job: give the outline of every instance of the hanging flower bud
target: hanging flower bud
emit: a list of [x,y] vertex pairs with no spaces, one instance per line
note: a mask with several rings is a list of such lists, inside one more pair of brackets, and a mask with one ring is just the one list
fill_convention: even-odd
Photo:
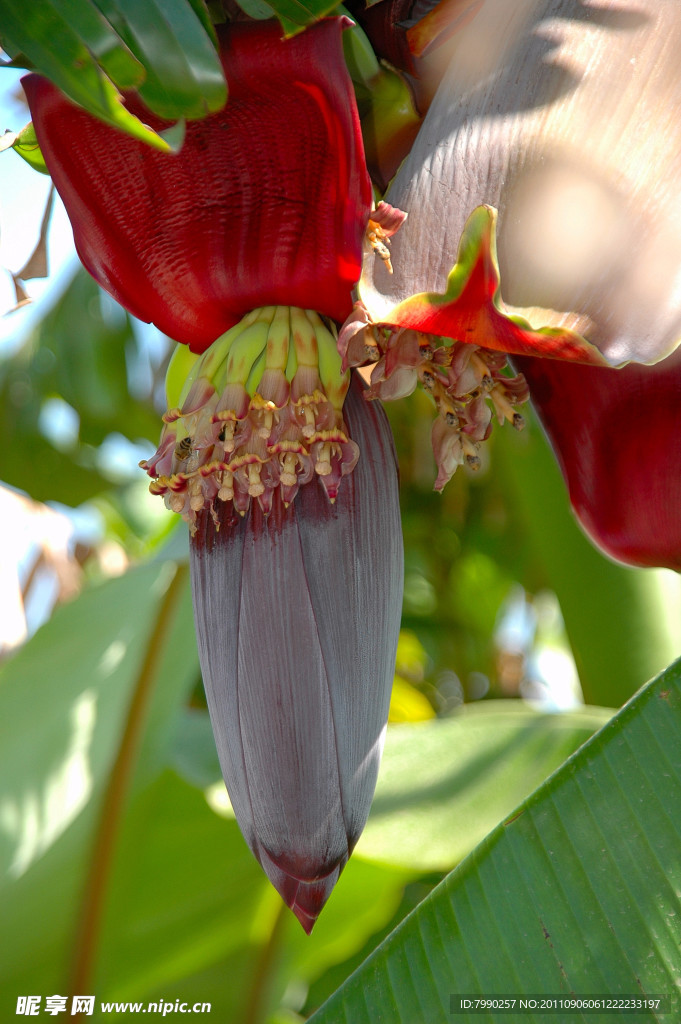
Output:
[[367,820],[387,718],[401,608],[402,556],[395,457],[383,412],[348,390],[350,374],[341,370],[335,327],[351,310],[371,196],[354,96],[340,45],[346,18],[330,18],[288,40],[275,22],[238,24],[217,30],[230,99],[222,112],[189,124],[180,153],[168,157],[112,130],[69,102],[46,79],[32,74],[24,82],[42,152],[69,214],[81,259],[96,279],[131,311],[183,343],[171,361],[161,439],[156,453],[144,463],[154,491],[189,522],[196,625],[205,686],[223,771],[243,833],[268,875],[309,932]]
[[242,518],[232,503],[218,498],[197,513],[190,551],[196,626],[203,677],[224,777],[241,831],[275,887],[309,933],[365,825],[374,790],[388,711],[402,601],[402,548],[396,464],[389,427],[379,403],[365,403],[356,379],[345,404],[346,421],[361,450],[360,460],[331,505],[321,476],[307,483],[287,508],[281,487],[273,493],[268,517],[256,501]]

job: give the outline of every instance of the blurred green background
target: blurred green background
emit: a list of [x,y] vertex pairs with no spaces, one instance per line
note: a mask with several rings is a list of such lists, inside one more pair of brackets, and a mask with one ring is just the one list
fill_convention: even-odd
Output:
[[[554,459],[531,413],[524,433],[495,429],[479,473],[459,471],[441,496],[432,491],[431,400],[422,392],[388,409],[399,455],[406,571],[403,619],[385,756],[369,824],[313,934],[307,938],[264,878],[242,839],[226,799],[207,717],[193,633],[185,526],[150,495],[137,462],[152,453],[159,435],[169,342],[119,309],[66,255],[60,206],[47,249],[60,271],[42,287],[22,265],[38,240],[43,199],[29,207],[15,154],[5,153],[0,168],[3,238],[17,243],[4,248],[6,308],[34,289],[41,299],[8,315],[0,344],[0,603],[0,1003],[4,1020],[13,1015],[20,995],[93,993],[101,1000],[210,1002],[220,1022],[278,1024],[306,1020],[471,851],[477,850],[449,881],[464,917],[471,869],[498,843],[496,829],[548,778],[551,800],[571,772],[577,780],[597,778],[610,754],[591,764],[584,752],[561,766],[638,688],[679,655],[681,586],[670,571],[625,569],[599,556],[575,525]],[[477,894],[482,940],[470,935],[471,964],[494,964],[514,907]],[[616,769],[628,793],[651,761],[629,736],[627,713],[612,726],[628,756]],[[669,858],[658,856],[649,889],[671,919],[675,901],[665,894]],[[584,909],[567,944],[575,955],[609,933],[607,922],[594,939]],[[380,978],[412,985],[398,937]],[[567,825],[559,847],[594,865],[599,857],[578,845],[579,830]],[[654,943],[672,978],[678,976],[678,941],[668,953],[661,927]],[[420,932],[421,947],[429,955],[459,940],[454,925],[438,941]],[[641,809],[652,802],[632,799],[632,827],[656,842]],[[604,848],[619,851],[616,839],[626,818],[619,814],[604,825]],[[681,770],[677,756],[661,763],[674,800]],[[659,757],[671,758],[676,739],[661,730]],[[570,895],[580,892],[581,877],[558,874]],[[539,940],[531,936],[520,962],[532,963]],[[20,115],[8,91],[5,105],[18,128]],[[369,1019],[350,1001],[347,1021]],[[444,888],[422,907],[442,906]],[[549,841],[539,829],[532,848]],[[632,888],[631,905],[645,902]],[[649,956],[643,938],[636,955]],[[633,919],[630,934],[645,933]]]

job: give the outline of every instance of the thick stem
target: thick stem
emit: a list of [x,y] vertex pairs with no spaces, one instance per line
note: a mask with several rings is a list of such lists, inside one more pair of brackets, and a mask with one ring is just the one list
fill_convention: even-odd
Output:
[[[187,565],[178,565],[161,603],[134,688],[118,751],[114,761],[103,798],[77,917],[71,957],[69,991],[71,995],[80,995],[91,990],[111,869],[119,830],[151,695],[157,679],[168,634],[174,622],[177,605],[185,585],[188,572]],[[80,1022],[82,1015],[77,1014],[72,1020]]]
[[267,1006],[267,998],[270,988],[271,974],[281,943],[286,925],[287,908],[284,903],[280,902],[279,908],[273,923],[269,937],[262,949],[256,964],[244,1011],[243,1024],[262,1024]]

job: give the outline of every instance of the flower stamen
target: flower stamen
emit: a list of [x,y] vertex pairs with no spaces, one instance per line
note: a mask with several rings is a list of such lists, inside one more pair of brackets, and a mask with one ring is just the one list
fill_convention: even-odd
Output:
[[529,393],[524,376],[508,377],[506,353],[409,329],[392,328],[372,322],[367,310],[359,302],[340,334],[340,346],[345,365],[358,366],[373,362],[367,398],[393,399],[411,394],[418,382],[434,401],[439,414],[433,426],[432,443],[438,467],[436,489],[441,490],[460,464],[476,471],[482,466],[478,447],[491,433],[493,412],[500,424],[507,420],[517,430],[522,430],[526,421],[516,407],[528,399]]
[[254,498],[268,515],[275,490],[279,489],[285,507],[293,501],[300,486],[318,478],[333,503],[341,478],[354,468],[360,451],[349,438],[342,411],[350,373],[342,373],[335,334],[316,313],[285,307],[270,307],[255,311],[214,343],[199,359],[177,405],[166,411],[161,441],[154,457],[141,464],[152,478],[150,492],[163,496],[168,507],[184,516],[194,531],[197,515],[206,505],[217,522],[214,501],[230,501],[243,516]]
[[407,214],[385,202],[381,201],[372,213],[367,226],[367,238],[371,247],[383,262],[389,274],[393,273],[391,258],[389,247],[391,236],[397,232],[406,219]]

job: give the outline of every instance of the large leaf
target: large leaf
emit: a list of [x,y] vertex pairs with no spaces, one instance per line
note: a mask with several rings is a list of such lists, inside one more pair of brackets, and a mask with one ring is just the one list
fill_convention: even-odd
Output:
[[146,105],[162,118],[197,118],[220,109],[226,101],[226,85],[222,67],[204,16],[199,15],[190,0],[49,0],[35,0],[28,6],[19,0],[0,0],[0,41],[13,56],[49,77],[65,94],[104,121],[161,149],[169,149],[168,142],[125,109],[117,89],[137,88]]
[[0,678],[0,895],[3,909],[0,918],[0,992],[17,995],[25,991],[59,992],[68,974],[83,977],[79,958],[96,955],[98,922],[87,915],[106,892],[108,859],[116,842],[118,824],[128,790],[136,791],[159,771],[177,707],[197,677],[197,657],[191,624],[191,605],[185,570],[165,561],[131,571],[122,577],[89,590],[71,604],[59,607],[50,621],[3,668]]
[[294,35],[336,9],[338,5],[332,0],[237,0],[241,8],[251,17],[259,20],[276,15],[280,22],[287,36]]
[[170,998],[210,1002],[221,1023],[263,1019],[254,1008],[277,1007],[291,982],[304,987],[328,966],[353,955],[374,932],[390,920],[411,873],[358,862],[349,866],[312,937],[308,938],[276,894],[242,838],[235,821],[225,821],[212,812],[201,793],[167,770],[137,796],[126,818],[117,853],[93,990],[110,1000]]
[[[201,792],[165,769],[169,737],[186,723],[177,712],[198,672],[188,588],[169,562],[158,562],[89,591],[69,606],[64,606],[4,669],[0,679],[0,849],[2,914],[0,920],[0,1007],[14,1015],[17,996],[26,991],[65,992],[80,977],[80,990],[96,991],[100,1000],[179,998],[211,1002],[223,1021],[258,1020],[267,1007],[276,1008],[291,985],[301,991],[326,968],[353,955],[392,918],[411,872],[358,862],[350,866],[314,938],[308,939],[270,886],[233,822],[216,817]],[[111,802],[112,782],[121,773],[121,754],[135,717],[139,734],[129,759],[128,799]],[[147,711],[139,711],[139,691],[146,674]],[[100,916],[83,929],[93,902],[99,904]],[[82,965],[85,938],[87,970]]]
[[537,712],[522,701],[500,700],[467,705],[449,719],[390,728],[369,822],[357,846],[356,855],[385,863],[428,871],[447,870],[455,865],[506,815],[613,715],[610,710],[592,707],[570,713],[550,714]]
[[[130,808],[122,831],[112,878],[105,924],[93,987],[106,999],[145,999],[154,992],[173,992],[173,999],[185,993],[185,980],[213,964],[247,954],[246,963],[266,938],[277,908],[267,900],[269,884],[239,833],[237,823],[222,821],[211,812],[201,794],[170,772],[166,772],[140,793]],[[247,987],[245,976],[240,986],[219,985],[201,999],[219,999],[214,1008],[227,1018],[241,1006]]]
[[[649,685],[505,821],[408,917],[311,1019],[317,1024],[380,1020],[385,1024],[451,1020],[451,999],[467,993],[488,996],[500,993],[517,997],[530,994],[672,996],[673,1019],[678,1019],[681,1002],[681,710],[681,665],[679,661]],[[638,1022],[671,1019],[643,1009],[630,1018]],[[504,1022],[515,1017],[489,1010],[484,1020]],[[477,1022],[481,1015],[457,1010],[456,1020]],[[601,1015],[558,1015],[554,1019],[599,1020]],[[529,1011],[516,1018],[524,1021],[543,1020],[543,1015]]]
[[146,69],[146,78],[138,88],[140,96],[146,105],[160,116],[171,119],[183,116],[195,119],[222,108],[227,98],[225,79],[213,40],[207,35],[205,21],[199,17],[189,0],[93,0],[111,25]]

